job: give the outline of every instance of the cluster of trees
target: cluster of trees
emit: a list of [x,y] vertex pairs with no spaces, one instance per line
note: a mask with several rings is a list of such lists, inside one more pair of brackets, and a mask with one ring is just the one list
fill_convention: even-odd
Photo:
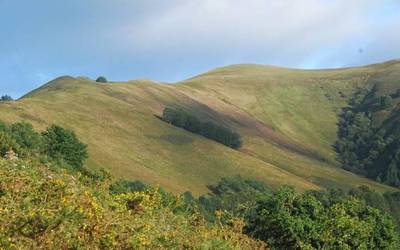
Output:
[[[244,232],[254,238],[264,241],[273,249],[394,249],[399,243],[399,234],[395,224],[400,225],[400,213],[398,209],[400,202],[400,192],[380,194],[365,186],[345,191],[338,189],[333,189],[326,191],[308,191],[304,193],[296,192],[293,187],[284,186],[277,190],[273,190],[261,182],[239,176],[225,177],[215,185],[209,185],[209,194],[194,198],[189,191],[183,194],[186,210],[198,211],[209,221],[213,223],[229,224],[237,218],[241,218],[245,224]],[[151,186],[138,182],[129,183],[124,181],[112,186],[112,191],[125,192],[132,192]]]
[[205,137],[213,140],[230,147],[236,149],[241,148],[242,142],[240,135],[230,129],[212,122],[204,122],[200,120],[196,117],[188,113],[181,109],[174,109],[167,107],[163,110],[162,120],[173,125],[184,129],[193,133],[201,135]]
[[258,200],[254,208],[247,218],[247,232],[253,237],[266,241],[272,246],[281,249],[393,249],[398,245],[399,236],[395,229],[393,221],[388,215],[383,214],[378,210],[367,205],[362,201],[353,197],[338,198],[328,193],[317,195],[310,193],[301,194],[289,187],[283,187],[277,191]]
[[9,95],[2,95],[0,99],[0,101],[11,101],[14,99]]
[[373,109],[370,107],[379,107],[378,112],[382,109],[390,108],[392,104],[392,100],[391,96],[373,97],[374,102],[369,106],[365,104],[369,101],[368,96],[373,96],[373,94],[364,92],[356,94],[351,102],[351,106],[343,110],[339,117],[338,139],[335,145],[344,169],[360,174],[380,182],[395,186],[400,187],[400,125],[399,121],[395,122],[390,128],[383,123],[377,126],[373,124]]
[[10,151],[12,151],[20,157],[25,158],[31,156],[45,156],[57,161],[62,161],[74,168],[82,168],[84,161],[88,158],[87,146],[81,142],[79,140],[73,131],[64,128],[53,124],[41,133],[36,132],[31,124],[27,122],[17,122],[10,125],[0,122],[0,156],[3,157]]

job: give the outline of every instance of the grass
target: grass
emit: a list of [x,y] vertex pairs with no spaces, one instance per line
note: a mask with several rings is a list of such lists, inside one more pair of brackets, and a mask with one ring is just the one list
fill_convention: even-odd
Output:
[[[158,184],[173,192],[191,191],[195,194],[205,193],[207,184],[214,183],[222,177],[238,174],[255,178],[275,187],[285,184],[293,185],[300,190],[330,187],[352,187],[365,184],[381,191],[394,190],[337,168],[336,155],[331,147],[336,138],[337,115],[356,87],[366,85],[377,70],[382,71],[394,66],[374,66],[347,69],[310,71],[287,69],[255,65],[236,65],[221,68],[173,85],[153,83],[149,81],[132,81],[124,83],[101,84],[82,78],[63,77],[55,80],[15,102],[0,104],[1,119],[10,122],[18,120],[30,120],[37,129],[43,129],[52,122],[75,130],[79,137],[89,145],[90,158],[87,164],[92,168],[104,167],[118,177],[134,180],[138,179],[153,184]],[[244,146],[239,152],[160,121],[156,116],[161,114],[164,106],[181,106],[205,119],[216,120],[239,131],[244,136]]]

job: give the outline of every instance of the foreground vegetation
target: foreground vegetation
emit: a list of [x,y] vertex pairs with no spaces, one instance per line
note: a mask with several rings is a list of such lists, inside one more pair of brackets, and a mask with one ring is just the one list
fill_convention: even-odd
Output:
[[102,171],[94,173],[84,168],[83,163],[87,155],[86,146],[80,142],[72,131],[53,125],[40,134],[34,131],[29,123],[16,123],[9,126],[2,124],[0,135],[0,147],[2,156],[0,160],[0,239],[0,249],[158,249],[162,248],[177,249],[263,249],[267,246],[260,241],[254,240],[242,233],[243,224],[240,219],[232,219],[230,225],[208,222],[195,210],[189,208],[182,198],[156,189],[137,191],[123,189],[118,192],[110,188],[110,175]]
[[[224,211],[231,216],[243,217],[246,223],[245,232],[253,237],[265,241],[272,247],[278,249],[396,249],[399,243],[399,235],[395,229],[393,219],[383,209],[385,202],[381,195],[363,187],[359,189],[355,189],[347,193],[340,190],[318,191],[310,191],[302,194],[297,192],[292,187],[283,187],[274,191],[257,181],[245,179],[238,176],[224,179],[216,185],[210,186],[210,193],[206,196],[200,197],[199,204],[212,221],[215,217],[210,211]],[[397,214],[392,213],[398,220],[399,192],[396,199],[387,199],[392,202],[390,206]]]
[[[399,244],[399,234],[395,227],[395,221],[390,213],[399,220],[398,208],[400,204],[399,193],[381,195],[365,187],[361,187],[347,192],[340,190],[297,192],[292,187],[284,186],[277,190],[272,190],[262,183],[257,181],[243,178],[237,176],[222,179],[219,183],[209,186],[210,193],[195,199],[189,192],[182,194],[187,207],[198,210],[210,222],[231,225],[233,219],[241,218],[244,222],[244,232],[254,238],[262,240],[274,249],[396,249]],[[143,183],[122,181],[113,187],[113,192],[153,189]]]
[[32,161],[17,160],[13,161],[0,160],[0,201],[2,205],[0,209],[0,248],[5,249],[156,249],[164,248],[173,249],[264,249],[265,245],[242,234],[242,223],[238,220],[232,221],[232,226],[208,223],[198,214],[186,210],[180,197],[171,196],[167,199],[159,191],[135,192],[124,193],[115,195],[108,192],[109,179],[95,180],[82,174],[72,174],[60,169],[56,169],[50,164],[46,166]]

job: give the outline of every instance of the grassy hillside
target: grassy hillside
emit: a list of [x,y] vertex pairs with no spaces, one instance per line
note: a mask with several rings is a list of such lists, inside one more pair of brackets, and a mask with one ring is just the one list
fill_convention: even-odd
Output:
[[[336,139],[337,114],[344,107],[357,87],[367,85],[378,71],[383,72],[392,68],[393,64],[357,68],[310,71],[288,69],[255,65],[237,65],[221,68],[173,85],[154,83],[150,81],[131,81],[123,83],[102,84],[83,78],[61,77],[28,94],[18,101],[0,103],[1,119],[5,121],[28,120],[38,129],[44,129],[48,124],[55,123],[74,129],[81,140],[89,145],[89,167],[109,169],[115,175],[122,178],[143,180],[153,184],[159,184],[169,190],[177,192],[190,190],[197,194],[205,192],[207,184],[215,183],[220,177],[238,174],[256,178],[274,187],[284,184],[290,184],[301,190],[329,187],[351,187],[365,184],[382,191],[392,189],[337,168],[337,160],[332,146]],[[165,123],[158,118],[165,106],[179,106],[195,114],[203,119],[217,121],[238,131],[244,139],[244,146],[237,151]]]

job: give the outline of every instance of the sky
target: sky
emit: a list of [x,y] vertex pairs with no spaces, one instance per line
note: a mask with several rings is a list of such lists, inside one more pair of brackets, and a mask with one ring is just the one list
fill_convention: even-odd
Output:
[[328,68],[364,65],[400,58],[400,0],[171,0],[70,0],[66,1],[44,0],[0,0],[0,95],[8,94],[16,98],[61,75],[96,77],[103,74],[110,80],[120,81],[143,78],[166,82],[176,82],[204,72],[213,68],[231,64],[246,63],[265,64],[298,68]]

